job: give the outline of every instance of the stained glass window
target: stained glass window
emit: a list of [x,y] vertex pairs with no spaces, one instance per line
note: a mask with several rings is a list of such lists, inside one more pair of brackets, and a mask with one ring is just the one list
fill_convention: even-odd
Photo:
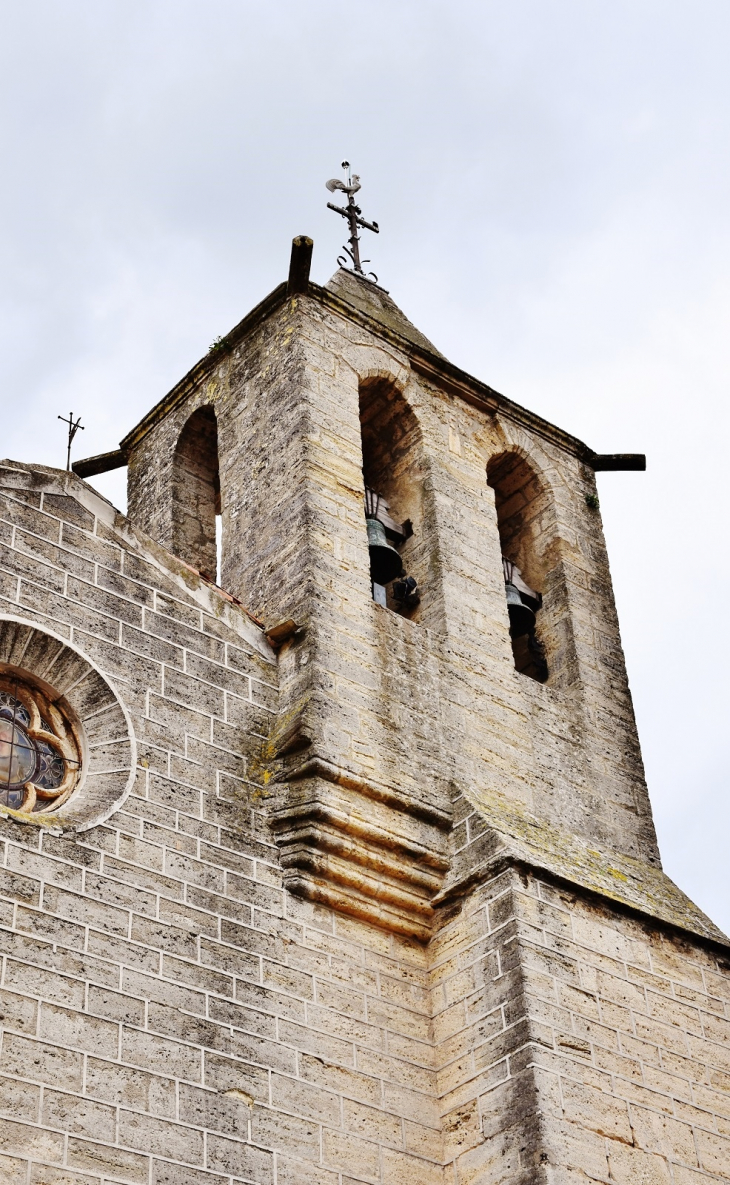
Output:
[[25,813],[40,813],[54,810],[67,800],[76,785],[80,768],[80,752],[73,728],[60,703],[20,679],[2,678],[0,682],[0,804]]

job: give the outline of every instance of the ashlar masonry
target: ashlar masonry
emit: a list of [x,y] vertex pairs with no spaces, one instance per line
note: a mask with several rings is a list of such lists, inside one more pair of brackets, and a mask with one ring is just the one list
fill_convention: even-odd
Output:
[[[637,463],[600,454],[456,368],[410,323],[383,288],[343,269],[323,288],[308,280],[308,243],[295,239],[290,283],[278,286],[132,430],[115,453],[77,465],[80,475],[8,460],[0,468],[0,920],[2,924],[0,1179],[10,1185],[701,1185],[730,1180],[730,947],[727,939],[662,872],[630,697],[596,495],[595,470]],[[129,513],[123,517],[82,479],[116,463],[129,466]],[[374,586],[370,564],[375,537],[402,577]]]

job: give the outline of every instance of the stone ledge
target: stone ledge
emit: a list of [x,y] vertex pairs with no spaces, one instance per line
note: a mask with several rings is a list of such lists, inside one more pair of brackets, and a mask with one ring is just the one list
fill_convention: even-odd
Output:
[[281,857],[285,886],[290,892],[393,931],[426,942],[431,936],[435,914],[432,901],[442,887],[449,865],[447,846],[451,820],[449,812],[382,785],[365,780],[322,759],[313,757],[279,783],[279,791],[268,817]]
[[621,853],[599,851],[569,832],[560,831],[539,820],[517,804],[493,793],[468,794],[490,825],[490,829],[453,857],[450,873],[443,888],[433,901],[434,906],[444,906],[469,892],[472,887],[494,874],[501,864],[517,863],[548,872],[561,880],[618,903],[655,921],[661,922],[700,938],[730,948],[730,940],[674,883],[661,869]]

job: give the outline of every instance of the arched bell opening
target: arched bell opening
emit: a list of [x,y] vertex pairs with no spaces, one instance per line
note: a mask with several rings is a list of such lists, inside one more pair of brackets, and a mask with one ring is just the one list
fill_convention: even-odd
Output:
[[217,421],[213,408],[207,405],[195,411],[187,421],[181,433],[174,453],[172,486],[173,502],[172,527],[173,553],[215,582],[219,581],[220,561],[220,525],[221,503],[218,457]]
[[487,467],[487,483],[493,488],[502,554],[503,574],[510,626],[510,635],[516,670],[540,682],[546,682],[552,671],[555,608],[549,595],[548,560],[551,516],[549,495],[529,463],[517,452],[509,451],[492,458]]
[[364,380],[360,386],[360,413],[365,493],[365,513],[371,569],[373,599],[403,616],[418,620],[422,614],[424,597],[428,598],[428,552],[424,529],[422,445],[420,429],[413,412],[395,385],[385,378]]

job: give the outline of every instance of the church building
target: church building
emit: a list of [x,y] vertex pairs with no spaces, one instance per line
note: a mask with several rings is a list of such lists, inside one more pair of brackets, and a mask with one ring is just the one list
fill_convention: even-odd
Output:
[[[186,375],[111,452],[58,471],[23,459],[0,461],[0,897],[1,953],[0,1182],[9,1185],[702,1185],[730,1181],[730,942],[662,871],[625,667],[595,485],[596,470],[644,468],[643,456],[601,454],[450,363],[360,267],[357,237],[353,187],[346,189],[353,252],[325,287],[310,281],[311,239],[294,239],[290,274]],[[121,465],[128,468],[128,515],[122,515],[83,479]]]

